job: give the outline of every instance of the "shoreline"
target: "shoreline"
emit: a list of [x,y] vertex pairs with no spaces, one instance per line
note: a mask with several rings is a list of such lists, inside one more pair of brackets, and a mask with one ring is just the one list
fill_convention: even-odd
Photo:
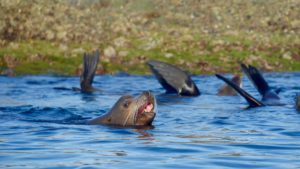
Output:
[[100,48],[101,56],[97,74],[110,74],[121,71],[133,74],[149,74],[148,67],[144,64],[148,60],[158,60],[174,64],[183,69],[195,74],[232,73],[240,73],[239,62],[251,64],[265,71],[300,71],[300,20],[296,9],[300,4],[299,0],[291,0],[287,3],[280,0],[275,0],[271,3],[267,1],[251,1],[227,0],[211,1],[207,0],[201,1],[185,1],[177,0],[163,1],[135,0],[121,1],[117,0],[103,1],[93,1],[89,3],[70,1],[35,1],[5,0],[0,2],[0,48],[0,74],[20,75],[39,74],[79,75],[81,68],[82,56],[84,52],[89,52],[96,48]]

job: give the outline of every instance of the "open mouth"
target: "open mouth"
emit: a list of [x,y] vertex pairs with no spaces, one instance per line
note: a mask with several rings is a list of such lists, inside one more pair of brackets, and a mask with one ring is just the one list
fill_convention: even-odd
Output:
[[154,108],[154,106],[151,102],[147,102],[141,106],[138,110],[138,112],[139,114],[153,112]]
[[151,125],[156,113],[156,101],[154,96],[149,92],[143,92],[143,94],[138,97],[137,100],[138,109],[136,109],[134,116],[134,121],[135,125],[140,126],[147,125]]
[[154,113],[155,115],[156,107],[155,97],[149,92],[144,92],[139,98],[139,99],[141,103],[138,109],[137,114],[137,115],[141,115],[146,113],[146,114],[150,113],[148,114]]

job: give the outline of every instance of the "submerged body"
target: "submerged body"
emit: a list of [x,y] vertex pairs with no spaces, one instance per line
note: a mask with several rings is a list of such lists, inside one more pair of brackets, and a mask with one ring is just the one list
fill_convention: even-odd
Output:
[[[218,91],[217,95],[222,96],[237,96],[238,94],[234,88],[233,88],[229,85],[225,83]],[[231,80],[233,83],[240,87],[241,87],[241,76],[239,75],[235,75]]]
[[200,91],[199,90],[189,75],[185,72],[179,68],[173,65],[167,63],[156,61],[149,61],[148,64],[151,70],[155,76],[162,86],[166,89],[166,93],[177,93],[178,95],[187,96],[196,96],[200,95]]
[[141,95],[135,98],[134,97],[129,95],[123,96],[118,100],[110,110],[110,111],[105,114],[102,116],[96,118],[89,121],[88,124],[94,125],[98,125],[100,124],[105,125],[128,126],[147,126],[151,125],[153,120],[154,120],[156,113],[156,101],[154,96],[149,92],[143,92]]

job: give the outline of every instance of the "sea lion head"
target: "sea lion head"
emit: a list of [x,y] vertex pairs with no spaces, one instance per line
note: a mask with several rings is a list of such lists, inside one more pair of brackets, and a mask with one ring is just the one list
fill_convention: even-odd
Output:
[[241,80],[242,80],[240,75],[236,74],[238,75],[234,75],[232,79],[233,84],[234,83],[240,87],[241,87],[241,82],[242,84]]
[[113,112],[117,112],[120,113],[122,121],[122,125],[125,126],[140,126],[151,125],[151,124],[154,119],[156,112],[155,114],[156,104],[155,97],[149,92],[143,92],[142,94],[137,97],[130,96],[130,95],[121,97],[116,104],[112,109]]
[[[236,96],[237,94],[237,93],[230,85],[226,84],[224,84],[218,91],[217,95],[222,96]],[[231,78],[231,82],[240,87],[242,87],[242,80],[240,75],[234,75],[232,79]]]
[[151,125],[154,118],[156,114],[156,102],[155,98],[151,93],[147,91],[136,97],[129,95],[122,96],[115,104],[109,112],[101,118],[101,123],[106,124],[125,126],[146,126]]

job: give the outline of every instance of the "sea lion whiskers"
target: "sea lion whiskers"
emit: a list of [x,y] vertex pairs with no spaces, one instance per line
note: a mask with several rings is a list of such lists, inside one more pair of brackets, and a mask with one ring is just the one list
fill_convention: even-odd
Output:
[[[130,117],[133,115],[134,125],[136,122],[137,118],[138,110],[140,106],[141,105],[135,104],[134,109],[135,110],[134,113],[128,113],[128,115],[127,115],[125,120],[123,124],[123,126],[127,126],[126,125]],[[134,101],[138,103],[138,100],[136,100]]]
[[138,98],[136,101],[137,103],[134,109],[135,109],[134,114],[134,118],[133,116],[134,120],[134,123],[136,123],[137,119],[140,106],[143,106],[139,104],[142,104],[138,102]]
[[128,115],[127,115],[123,124],[123,126],[126,126],[129,119],[132,118],[133,120],[134,125],[136,123],[139,111],[139,110],[145,103],[142,102],[144,101],[140,101],[140,97],[138,97],[133,101],[137,104],[132,104],[134,105],[133,110],[134,110],[133,113],[128,113]]
[[133,114],[133,118],[134,124],[135,124],[137,120],[140,107],[144,105],[143,102],[140,102],[138,97],[135,101],[136,103],[134,107],[134,111],[135,109],[134,113],[131,114]]
[[127,126],[126,125],[131,114],[130,112],[126,117],[125,122],[124,120],[123,126]]

